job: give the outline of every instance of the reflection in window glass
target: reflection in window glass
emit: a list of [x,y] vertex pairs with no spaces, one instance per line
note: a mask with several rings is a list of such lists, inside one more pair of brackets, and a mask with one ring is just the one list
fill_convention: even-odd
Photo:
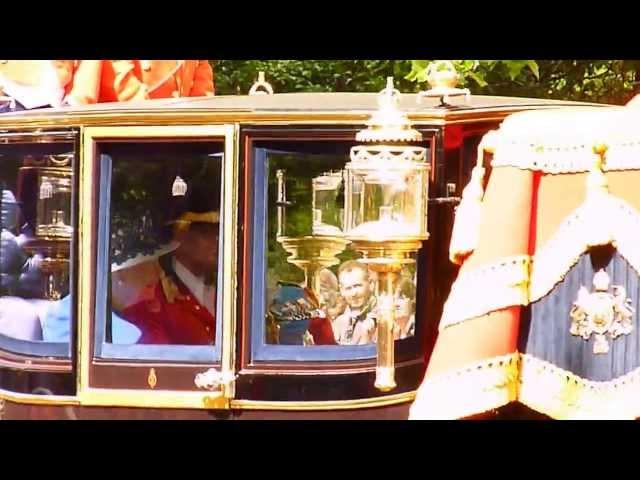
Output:
[[[5,346],[11,349],[17,345],[15,341],[58,343],[69,343],[71,324],[70,261],[71,244],[74,230],[72,216],[73,172],[74,149],[71,143],[42,143],[38,144],[7,144],[0,147],[1,233],[0,256],[0,330]],[[24,343],[17,349],[24,353],[64,355],[68,353],[68,347],[45,352]]]
[[[298,153],[292,154],[269,151],[267,155],[268,187],[267,202],[266,329],[265,344],[312,346],[325,345],[370,345],[376,342],[378,291],[376,274],[368,269],[367,265],[359,261],[360,254],[351,249],[343,234],[344,210],[344,190],[343,171],[349,153],[328,155]],[[416,280],[415,262],[405,267],[397,286],[396,296],[396,340],[414,336],[415,321]]]
[[110,209],[111,321],[106,325],[105,342],[117,344],[180,345],[214,345],[216,337],[216,314],[221,188],[221,155],[212,150],[211,144],[195,143],[174,144],[146,143],[141,145],[123,144],[104,145],[101,153],[110,155],[112,163]]

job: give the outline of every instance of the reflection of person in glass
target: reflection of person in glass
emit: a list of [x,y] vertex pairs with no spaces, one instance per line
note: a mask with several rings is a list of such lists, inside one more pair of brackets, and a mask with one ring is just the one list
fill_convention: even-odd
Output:
[[216,279],[218,259],[219,224],[219,194],[210,182],[199,185],[190,184],[186,198],[186,206],[178,209],[184,211],[169,223],[174,249],[164,255],[112,273],[112,308],[143,331],[139,343],[153,344],[212,345],[215,340]]
[[413,281],[409,278],[405,278],[401,282],[396,291],[395,314],[395,321],[396,325],[394,331],[394,339],[402,339],[413,336],[415,331],[415,305],[416,289]]
[[330,269],[324,269],[319,272],[319,290],[318,295],[321,309],[324,313],[326,317],[332,321],[345,311],[346,304],[339,291],[339,284],[336,276]]
[[268,315],[271,325],[271,331],[268,339],[269,343],[277,343],[283,345],[336,345],[330,321],[324,316],[319,308],[319,303],[312,290],[292,283],[281,282],[269,306]]
[[25,340],[42,340],[42,332],[38,310],[34,303],[37,299],[31,303],[24,299],[36,299],[43,288],[42,276],[39,272],[38,264],[42,257],[34,258],[30,256],[23,250],[22,246],[24,239],[22,235],[17,235],[19,228],[20,207],[12,191],[7,189],[1,191],[0,206],[0,221],[1,225],[0,240],[0,334],[14,338]]
[[347,304],[346,310],[333,321],[333,329],[336,340],[339,344],[350,345],[366,344],[375,342],[376,324],[375,310],[376,302],[372,280],[366,265],[357,261],[347,261],[340,266],[338,273],[340,292]]

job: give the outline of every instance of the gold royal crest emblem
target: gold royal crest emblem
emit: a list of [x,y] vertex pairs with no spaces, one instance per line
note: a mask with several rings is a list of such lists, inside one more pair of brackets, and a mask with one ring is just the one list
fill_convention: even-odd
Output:
[[626,289],[621,286],[612,286],[612,292],[609,293],[610,279],[607,273],[602,268],[594,276],[593,281],[594,291],[590,293],[583,285],[580,289],[570,312],[571,321],[570,334],[580,336],[585,340],[589,340],[592,334],[596,334],[593,349],[593,354],[607,354],[610,348],[606,337],[608,333],[612,340],[621,335],[628,335],[633,329],[632,319],[634,312],[630,299],[626,297]]

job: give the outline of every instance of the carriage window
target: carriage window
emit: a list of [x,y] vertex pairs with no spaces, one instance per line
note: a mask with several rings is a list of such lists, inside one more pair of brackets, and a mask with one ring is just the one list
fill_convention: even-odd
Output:
[[0,279],[0,345],[5,349],[19,353],[62,357],[69,355],[72,320],[72,284],[71,255],[75,229],[73,201],[74,189],[74,144],[70,142],[49,143],[15,143],[0,146],[0,204],[1,208]]
[[[345,192],[343,170],[349,159],[350,144],[331,142],[300,142],[293,145],[270,145],[254,150],[256,209],[254,223],[253,265],[255,272],[252,292],[254,333],[252,337],[253,356],[257,360],[323,360],[371,358],[375,356],[376,328],[379,302],[377,276],[361,260],[361,255],[351,247],[343,232]],[[396,339],[400,341],[411,339],[415,335],[416,271],[415,261],[405,267],[397,283],[395,299]],[[261,251],[265,252],[264,259],[259,258]]]
[[98,292],[104,287],[106,303],[98,308],[107,315],[97,328],[97,349],[103,357],[209,361],[219,357],[220,333],[218,307],[220,303],[218,282],[221,265],[219,258],[221,211],[221,183],[223,142],[146,142],[139,143],[104,143],[99,145],[101,180],[101,220],[99,236],[103,245],[99,250],[104,257],[100,262],[104,267],[98,278]]

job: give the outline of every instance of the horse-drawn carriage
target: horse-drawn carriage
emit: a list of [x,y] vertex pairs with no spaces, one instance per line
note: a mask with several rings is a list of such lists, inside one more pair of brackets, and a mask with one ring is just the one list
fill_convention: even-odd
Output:
[[[310,93],[184,98],[25,111],[0,116],[0,179],[2,183],[2,220],[0,324],[0,390],[4,418],[407,418],[433,348],[442,311],[458,268],[448,257],[456,205],[475,165],[481,139],[512,113],[570,106],[589,112],[611,108],[549,100],[477,96],[443,99],[444,95],[401,95],[390,87],[380,95],[361,93]],[[457,338],[453,352],[474,342],[473,334]],[[472,408],[455,413],[461,415],[476,413]]]

